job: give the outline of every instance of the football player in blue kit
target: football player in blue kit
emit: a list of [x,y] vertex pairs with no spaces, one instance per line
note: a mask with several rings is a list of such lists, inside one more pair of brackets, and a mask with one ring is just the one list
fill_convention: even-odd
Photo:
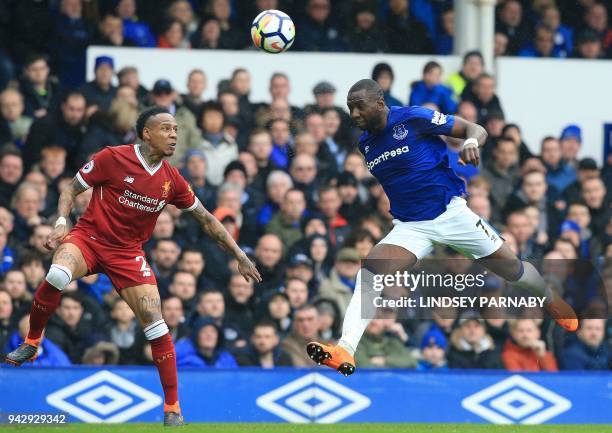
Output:
[[394,274],[398,271],[410,270],[418,260],[428,255],[435,245],[446,245],[479,262],[504,279],[535,294],[546,298],[545,307],[559,325],[570,332],[578,328],[578,320],[574,311],[561,297],[553,292],[533,265],[518,258],[488,223],[469,209],[464,198],[466,191],[464,183],[449,165],[447,145],[458,148],[463,163],[479,166],[479,149],[486,141],[487,133],[481,126],[452,115],[417,106],[405,107],[386,107],[382,88],[374,80],[364,79],[354,84],[348,93],[347,102],[351,117],[358,127],[364,131],[359,140],[359,150],[364,155],[369,171],[378,179],[389,199],[394,226],[390,233],[372,249],[357,276],[355,291],[345,314],[342,337],[336,346],[313,342],[307,345],[307,352],[315,362],[326,365],[348,376],[355,371],[354,353],[365,329],[374,315],[371,310],[375,297],[381,295],[371,288],[372,274]]

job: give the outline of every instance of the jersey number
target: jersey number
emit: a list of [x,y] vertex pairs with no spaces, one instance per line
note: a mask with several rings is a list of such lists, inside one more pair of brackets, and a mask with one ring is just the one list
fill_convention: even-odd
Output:
[[142,263],[141,264],[140,272],[142,272],[143,277],[147,277],[151,276],[151,270],[148,266],[148,265],[144,256],[136,256],[135,260]]
[[476,222],[476,227],[480,227],[485,233],[488,238],[493,241],[496,241],[497,239],[497,235],[493,229],[494,233],[492,234],[490,234],[482,220],[480,218],[478,222]]
[[488,231],[485,227],[481,219],[478,219],[480,220],[476,223],[476,227],[479,227],[483,229],[487,236],[488,238],[490,235]]

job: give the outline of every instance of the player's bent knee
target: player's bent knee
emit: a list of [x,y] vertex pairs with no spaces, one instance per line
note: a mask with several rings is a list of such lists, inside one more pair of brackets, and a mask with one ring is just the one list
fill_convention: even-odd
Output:
[[72,280],[72,273],[70,269],[62,265],[52,264],[46,276],[46,281],[55,287],[59,290],[63,290]]
[[144,328],[145,338],[150,341],[160,337],[164,335],[170,331],[167,325],[163,319],[160,319],[150,324]]

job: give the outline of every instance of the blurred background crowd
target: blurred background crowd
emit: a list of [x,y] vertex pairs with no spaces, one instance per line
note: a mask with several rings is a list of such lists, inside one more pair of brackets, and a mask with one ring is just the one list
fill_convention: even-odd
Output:
[[[140,108],[152,105],[166,107],[178,118],[179,143],[171,162],[179,168],[198,197],[255,260],[264,280],[259,284],[245,281],[236,271],[236,262],[203,233],[192,218],[169,205],[160,215],[151,240],[144,246],[163,299],[162,311],[176,344],[178,365],[223,368],[242,366],[311,366],[303,348],[309,340],[336,341],[362,259],[392,227],[388,199],[354,147],[358,134],[335,87],[324,79],[312,89],[312,103],[303,107],[291,106],[291,78],[280,72],[269,77],[270,104],[250,100],[252,70],[238,69],[219,83],[208,83],[205,69],[193,69],[185,79],[188,92],[180,95],[175,84],[160,76],[150,89],[141,85],[137,67],[115,68],[113,57],[101,56],[95,60],[95,80],[84,83],[87,45],[241,49],[250,46],[249,22],[259,9],[282,8],[296,20],[299,36],[293,49],[412,53],[449,53],[452,48],[452,2],[427,0],[351,1],[195,1],[177,0],[62,1],[0,0],[0,278],[0,350],[7,352],[18,346],[26,332],[33,291],[44,277],[52,254],[42,246],[54,223],[59,193],[83,163],[104,146],[135,142],[134,124]],[[497,95],[495,77],[486,73],[480,53],[466,53],[459,71],[445,71],[433,60],[423,65],[422,79],[412,84],[409,96],[390,94],[395,73],[383,62],[363,74],[381,83],[388,105],[422,105],[484,125],[489,135],[480,167],[464,167],[450,151],[450,163],[468,184],[468,206],[492,224],[521,258],[543,261],[543,273],[585,319],[578,333],[567,336],[536,308],[510,315],[501,308],[481,312],[440,309],[417,316],[384,309],[369,326],[355,357],[359,367],[391,367],[443,370],[449,368],[503,368],[511,370],[611,369],[612,328],[606,319],[612,286],[610,200],[612,161],[597,162],[581,152],[582,132],[579,125],[570,125],[528,146]],[[150,348],[126,303],[119,298],[105,275],[93,275],[71,283],[50,323],[35,365],[106,364],[151,364]],[[498,4],[498,55],[603,57],[611,43],[607,4],[590,1],[505,1]],[[476,272],[472,264],[452,250],[435,251],[434,258],[445,257],[443,271],[454,274]],[[492,276],[479,294],[499,297],[511,288]],[[92,190],[79,195],[72,215],[73,224],[84,211]],[[216,86],[216,99],[204,101],[202,95],[209,86]]]

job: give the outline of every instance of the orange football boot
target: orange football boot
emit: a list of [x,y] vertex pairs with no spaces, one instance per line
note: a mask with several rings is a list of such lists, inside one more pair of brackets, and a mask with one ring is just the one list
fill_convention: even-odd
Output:
[[338,345],[334,346],[324,344],[316,342],[311,342],[307,344],[306,350],[311,359],[319,365],[323,364],[338,371],[345,376],[348,376],[354,373],[356,369],[354,358],[345,349]]
[[570,332],[575,332],[579,326],[579,321],[573,308],[562,299],[561,297],[551,290],[552,296],[552,300],[546,303],[544,307],[554,319],[559,326]]

